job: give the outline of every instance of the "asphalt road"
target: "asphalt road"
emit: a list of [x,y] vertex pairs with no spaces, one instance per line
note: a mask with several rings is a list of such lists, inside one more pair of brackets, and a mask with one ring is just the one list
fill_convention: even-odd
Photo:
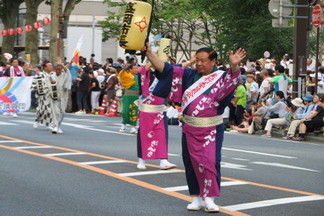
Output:
[[[189,212],[185,208],[190,199],[186,186],[181,155],[181,128],[174,126],[169,127],[169,160],[177,165],[178,169],[166,171],[159,170],[159,161],[150,160],[147,171],[136,170],[136,136],[128,133],[118,133],[121,119],[101,116],[77,116],[73,114],[67,114],[62,127],[64,134],[52,134],[44,127],[36,130],[32,128],[35,113],[31,112],[21,114],[16,118],[0,115],[0,216],[51,216],[58,215],[62,216],[125,215],[153,216],[176,215],[206,215],[205,211]],[[215,202],[222,207],[219,215],[247,215],[324,216],[324,145],[317,143],[287,141],[275,138],[265,138],[255,135],[226,133],[223,147],[222,180],[222,194]]]

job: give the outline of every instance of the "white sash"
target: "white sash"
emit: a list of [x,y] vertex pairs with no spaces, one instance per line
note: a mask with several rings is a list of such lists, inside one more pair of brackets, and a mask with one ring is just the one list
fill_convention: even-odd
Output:
[[202,94],[214,84],[221,78],[225,71],[219,70],[217,70],[217,71],[205,76],[203,76],[197,81],[193,84],[185,91],[183,96],[182,99],[182,110],[186,110],[184,109],[193,101]]

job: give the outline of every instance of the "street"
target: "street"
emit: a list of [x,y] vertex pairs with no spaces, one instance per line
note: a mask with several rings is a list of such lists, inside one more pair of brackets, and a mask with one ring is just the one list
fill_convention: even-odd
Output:
[[[147,171],[136,170],[137,159],[136,135],[129,134],[129,127],[125,133],[119,133],[121,118],[110,118],[102,116],[66,114],[62,128],[65,134],[53,134],[43,126],[38,129],[33,129],[35,112],[23,112],[16,118],[0,115],[0,216],[48,216],[63,215],[70,216],[119,215],[160,216],[168,214],[173,215],[206,215],[205,211],[190,212],[185,209],[191,199],[187,189],[181,154],[181,128],[177,126],[169,126],[169,161],[178,165],[177,169],[169,170],[159,170],[159,160],[147,161]],[[221,208],[219,215],[247,215],[324,216],[324,207],[324,143],[297,142],[274,138],[266,138],[256,135],[225,133],[222,156],[222,195],[214,200]]]

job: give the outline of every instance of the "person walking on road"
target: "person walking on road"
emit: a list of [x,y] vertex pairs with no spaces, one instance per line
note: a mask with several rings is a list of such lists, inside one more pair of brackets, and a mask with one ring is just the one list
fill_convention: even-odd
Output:
[[151,94],[150,89],[151,72],[150,71],[150,63],[145,66],[140,68],[139,72],[140,80],[140,90],[141,96],[139,102],[139,124],[137,148],[138,154],[139,162],[137,166],[138,169],[146,169],[145,161],[151,159],[160,159],[160,170],[166,170],[176,168],[176,165],[168,162],[168,127],[166,115],[166,108],[164,104],[165,99]]
[[161,72],[157,77],[160,83],[153,91],[154,95],[176,102],[182,102],[184,124],[182,128],[183,142],[182,144],[183,150],[182,154],[190,196],[194,197],[192,203],[187,206],[187,210],[195,211],[201,209],[203,197],[206,205],[205,211],[210,212],[218,212],[219,208],[214,201],[214,197],[220,195],[220,168],[222,144],[224,137],[224,127],[222,114],[232,97],[240,76],[239,64],[245,57],[245,49],[239,49],[235,52],[230,52],[230,59],[231,65],[228,71],[218,71],[215,67],[217,56],[216,51],[211,48],[201,48],[196,53],[196,69],[186,68],[171,65],[162,61],[157,55],[153,53],[148,42],[142,50],[146,50],[146,55],[155,69]]

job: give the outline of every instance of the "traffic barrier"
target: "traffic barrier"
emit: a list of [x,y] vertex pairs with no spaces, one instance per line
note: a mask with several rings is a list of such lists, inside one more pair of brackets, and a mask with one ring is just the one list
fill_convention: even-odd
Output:
[[107,95],[104,95],[103,98],[101,106],[99,108],[100,110],[99,115],[104,115],[105,113],[105,111],[107,107]]
[[109,117],[117,117],[117,102],[115,99],[112,103],[112,104],[109,110],[105,115]]

